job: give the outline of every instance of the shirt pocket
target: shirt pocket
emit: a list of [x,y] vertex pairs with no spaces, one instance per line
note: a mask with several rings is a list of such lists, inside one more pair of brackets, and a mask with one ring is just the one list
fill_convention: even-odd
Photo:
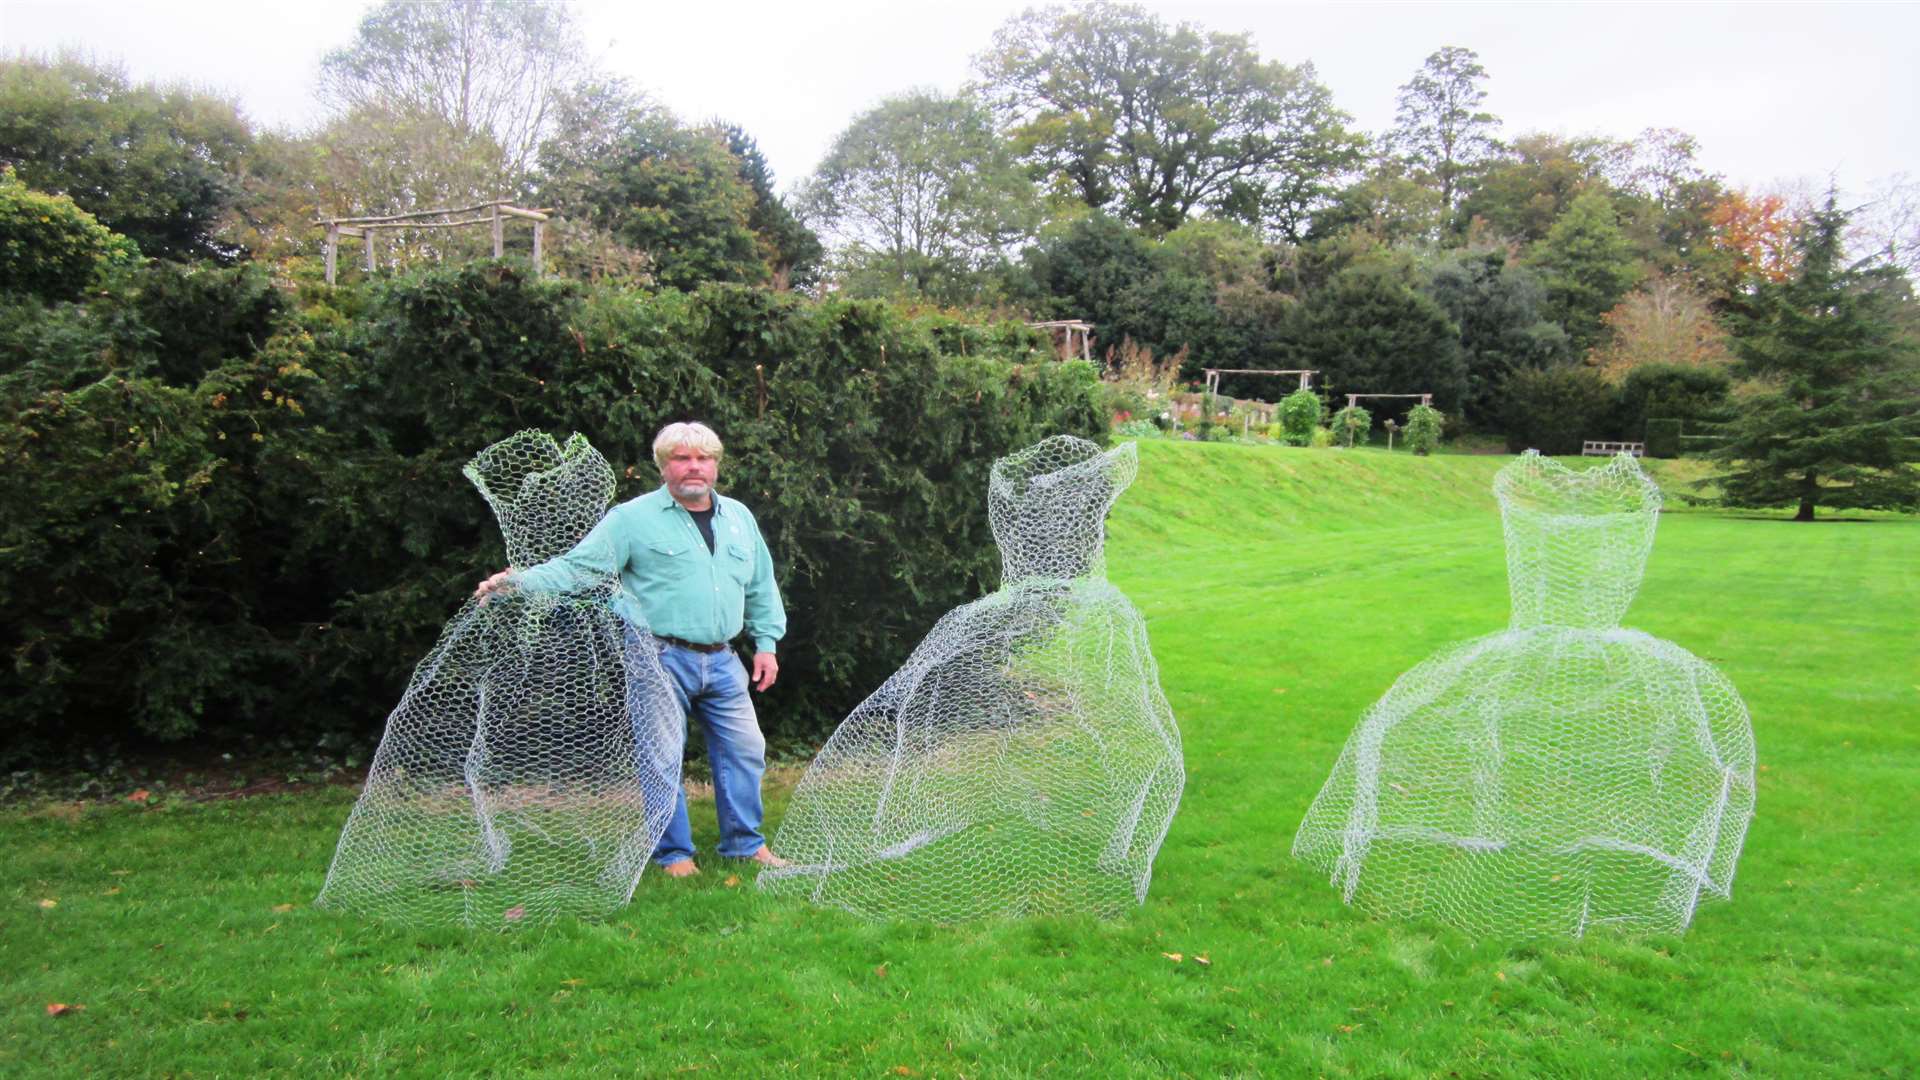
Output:
[[647,562],[648,576],[660,581],[669,582],[684,580],[692,574],[694,566],[694,557],[690,544],[685,542],[664,541],[648,543],[649,555]]
[[753,560],[750,550],[745,545],[737,543],[728,543],[725,549],[725,556],[722,561],[726,570],[735,581],[744,587],[751,580],[753,573]]

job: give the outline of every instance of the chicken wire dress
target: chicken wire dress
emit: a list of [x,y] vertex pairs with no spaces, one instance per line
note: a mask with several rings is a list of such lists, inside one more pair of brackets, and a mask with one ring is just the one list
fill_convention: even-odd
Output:
[[903,666],[840,725],[800,781],[772,847],[793,864],[758,875],[761,889],[875,917],[951,922],[986,917],[1079,913],[1112,916],[1144,900],[1157,854],[1185,784],[1180,737],[1158,680],[1143,621],[1128,599],[1104,579],[1102,524],[1110,507],[1138,470],[1132,443],[1104,453],[1089,441],[1060,435],[994,463],[989,482],[990,520],[1003,557],[1003,588],[944,615]]
[[1732,685],[1712,667],[1679,646],[1618,625],[1640,584],[1660,508],[1660,491],[1624,453],[1601,468],[1576,472],[1531,451],[1500,471],[1493,486],[1502,510],[1512,603],[1510,628],[1447,649],[1407,672],[1366,712],[1298,831],[1292,853],[1328,874],[1347,901],[1378,915],[1434,918],[1478,933],[1576,937],[1599,925],[1640,932],[1679,932],[1688,926],[1700,901],[1727,897],[1754,803],[1755,750],[1748,713]]
[[[675,807],[684,737],[684,722],[644,627],[634,627],[608,607],[619,584],[612,576],[592,589],[566,594],[511,592],[466,602],[416,669],[377,749],[363,793],[344,828],[318,906],[410,924],[503,928],[606,913],[626,904]],[[486,448],[463,470],[498,516],[512,566],[529,566],[570,549],[605,512],[615,492],[614,473],[604,458],[576,433],[562,448],[547,434],[529,430]]]

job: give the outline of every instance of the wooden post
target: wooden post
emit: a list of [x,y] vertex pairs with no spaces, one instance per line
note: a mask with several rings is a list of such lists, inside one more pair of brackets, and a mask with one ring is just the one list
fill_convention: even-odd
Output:
[[338,225],[329,224],[325,242],[325,282],[330,286],[335,283],[337,250],[339,235]]
[[544,222],[536,221],[533,225],[532,257],[534,277],[538,278],[543,276],[544,272],[543,249],[543,236]]
[[493,255],[495,259],[502,258],[504,250],[504,241],[503,218],[498,204],[494,204],[491,208],[491,224]]
[[1090,362],[1090,345],[1091,335],[1089,330],[1081,330],[1082,348],[1082,360]]
[[374,230],[368,229],[363,232],[364,239],[365,269],[370,275],[376,268],[376,261],[374,243]]

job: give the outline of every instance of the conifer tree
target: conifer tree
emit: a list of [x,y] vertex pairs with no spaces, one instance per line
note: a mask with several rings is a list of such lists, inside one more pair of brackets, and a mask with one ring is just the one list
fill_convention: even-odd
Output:
[[1743,373],[1772,388],[1744,403],[1727,429],[1731,439],[1713,455],[1728,470],[1718,478],[1721,505],[1739,507],[1797,506],[1796,520],[1812,521],[1817,506],[1862,509],[1914,509],[1920,502],[1920,368],[1920,348],[1896,319],[1898,305],[1914,303],[1910,290],[1883,271],[1854,269],[1843,263],[1842,246],[1847,220],[1830,195],[1825,207],[1811,216],[1799,239],[1799,267],[1788,280],[1760,285],[1734,320],[1734,342]]

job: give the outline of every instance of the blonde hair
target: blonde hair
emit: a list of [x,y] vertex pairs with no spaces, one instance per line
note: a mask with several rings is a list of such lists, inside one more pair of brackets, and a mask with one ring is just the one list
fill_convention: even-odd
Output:
[[652,449],[656,465],[663,468],[673,450],[682,447],[691,447],[718,459],[722,456],[723,448],[721,441],[715,432],[705,425],[697,422],[675,422],[664,427],[655,438]]

